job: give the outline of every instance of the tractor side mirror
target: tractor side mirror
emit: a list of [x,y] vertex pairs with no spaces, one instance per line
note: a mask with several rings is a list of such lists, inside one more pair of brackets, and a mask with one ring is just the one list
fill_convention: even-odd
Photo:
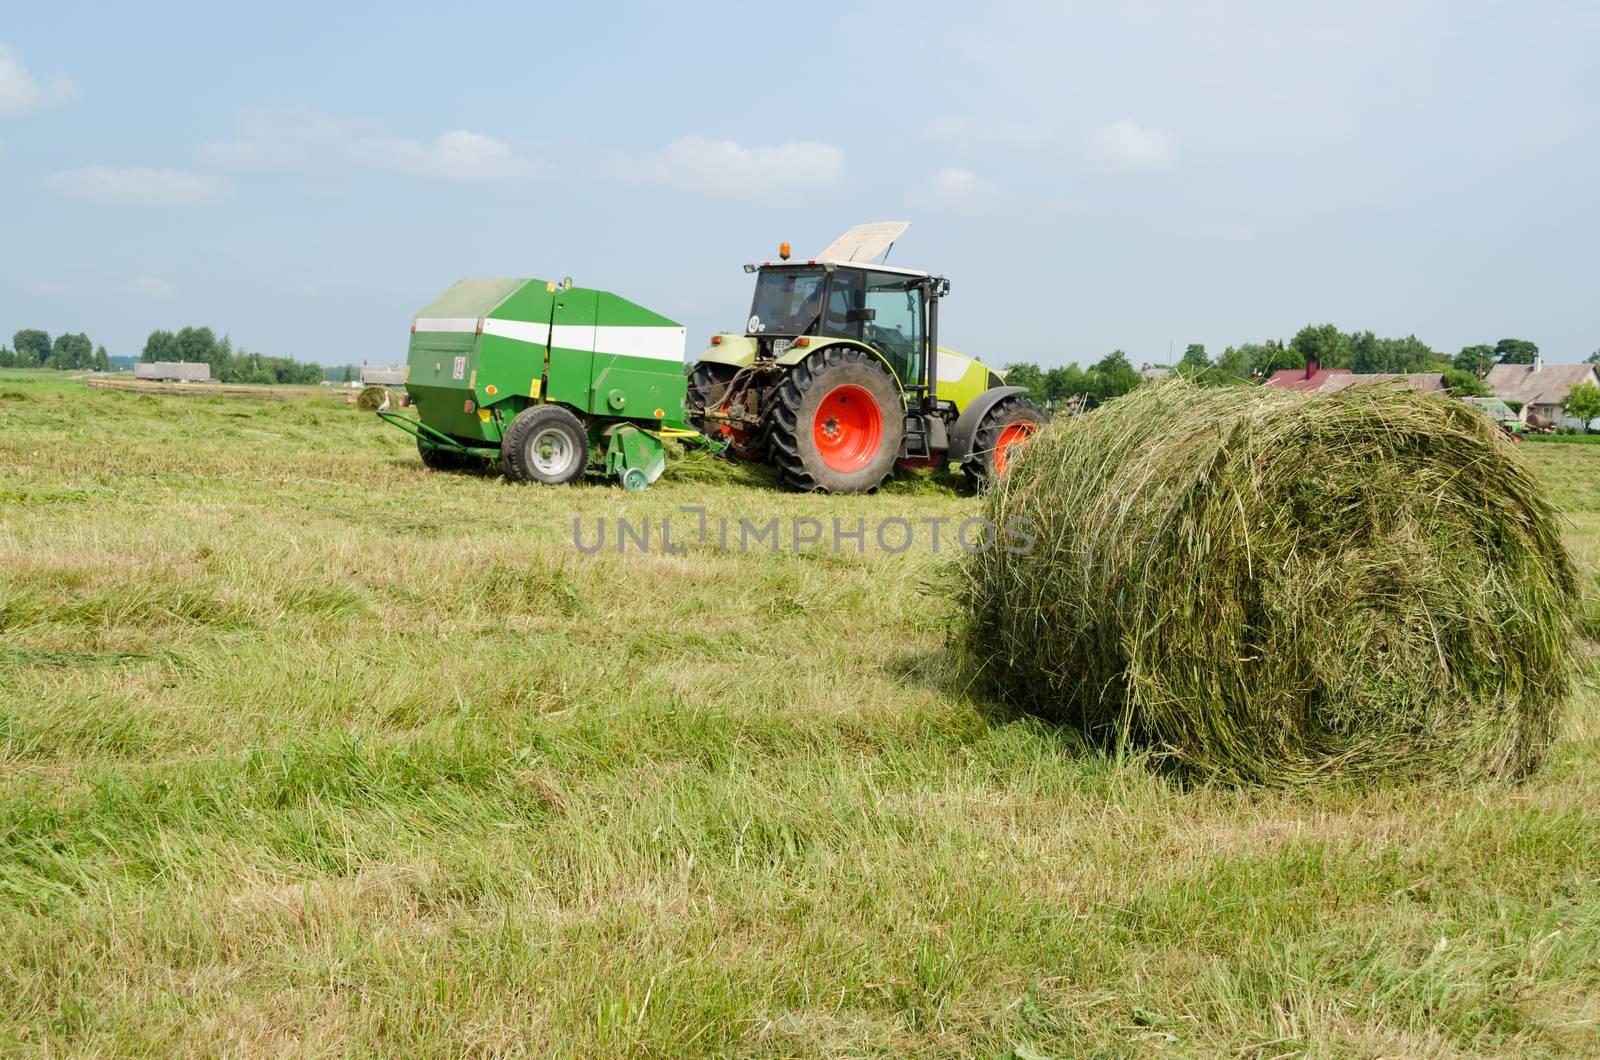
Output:
[[877,311],[873,308],[854,308],[847,311],[846,320],[850,323],[871,322],[875,320]]

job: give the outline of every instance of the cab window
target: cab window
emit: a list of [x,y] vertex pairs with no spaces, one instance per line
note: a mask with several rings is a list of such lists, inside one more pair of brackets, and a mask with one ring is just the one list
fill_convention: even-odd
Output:
[[863,276],[858,270],[840,269],[831,274],[823,317],[822,334],[830,336],[857,339],[861,338],[861,323],[850,319],[850,312],[861,308],[863,304]]
[[867,273],[864,307],[874,311],[874,319],[865,323],[862,336],[865,341],[881,350],[904,382],[910,383],[920,379],[924,338],[923,334],[922,293],[917,277]]

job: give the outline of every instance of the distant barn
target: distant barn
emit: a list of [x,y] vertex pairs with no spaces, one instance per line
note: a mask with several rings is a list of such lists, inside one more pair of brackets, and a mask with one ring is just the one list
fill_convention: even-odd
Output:
[[139,362],[134,365],[134,375],[136,380],[163,382],[212,382],[210,365],[203,362]]
[[404,366],[382,366],[362,365],[360,371],[360,385],[365,386],[400,386],[405,384]]

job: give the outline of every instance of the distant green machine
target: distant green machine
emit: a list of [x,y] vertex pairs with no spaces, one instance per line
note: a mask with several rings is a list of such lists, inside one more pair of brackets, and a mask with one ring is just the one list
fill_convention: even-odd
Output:
[[417,418],[386,409],[377,415],[415,436],[422,463],[436,470],[459,470],[485,458],[501,460],[510,480],[562,484],[580,479],[592,463],[631,490],[645,489],[665,468],[663,437],[696,436],[685,424],[684,326],[611,293],[541,280],[509,278],[460,280],[415,316],[404,383],[417,411]]

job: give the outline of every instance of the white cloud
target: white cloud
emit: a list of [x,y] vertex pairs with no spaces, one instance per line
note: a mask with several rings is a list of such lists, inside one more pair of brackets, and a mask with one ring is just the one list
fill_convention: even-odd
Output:
[[1170,168],[1176,162],[1176,148],[1171,137],[1161,130],[1141,126],[1131,119],[1122,118],[1096,133],[1091,139],[1090,150],[1091,156],[1102,165],[1113,170],[1141,172],[1151,172]]
[[774,146],[746,147],[732,141],[685,137],[642,159],[629,160],[622,166],[629,175],[715,196],[761,199],[788,192],[828,187],[838,182],[845,172],[845,153],[833,145],[813,142],[792,142]]
[[996,187],[964,168],[952,167],[940,170],[910,194],[909,199],[914,206],[930,209],[942,209],[972,211],[980,210],[990,205],[996,197]]
[[537,165],[517,156],[509,144],[486,135],[464,130],[455,130],[443,134],[430,145],[402,139],[370,145],[373,164],[406,172],[470,181],[514,181],[536,175]]
[[141,277],[128,285],[128,291],[132,294],[149,297],[165,297],[176,293],[176,286],[171,282],[155,277]]
[[291,169],[333,165],[386,170],[465,181],[500,182],[522,180],[538,175],[544,166],[519,156],[510,144],[481,133],[452,129],[431,142],[395,137],[375,127],[327,115],[312,108],[258,108],[243,115],[235,139],[203,145],[201,159],[216,165],[249,169]]
[[202,201],[216,198],[222,191],[222,183],[214,177],[168,169],[88,166],[49,175],[40,180],[49,190],[68,197],[97,201],[124,203],[169,203]]
[[204,144],[200,149],[201,160],[216,165],[252,169],[287,169],[304,167],[338,152],[351,137],[351,130],[347,124],[308,108],[259,108],[246,112],[239,121],[235,140]]
[[74,94],[74,86],[68,78],[58,78],[47,88],[40,85],[12,51],[0,44],[0,115],[20,115],[40,107],[64,101]]

